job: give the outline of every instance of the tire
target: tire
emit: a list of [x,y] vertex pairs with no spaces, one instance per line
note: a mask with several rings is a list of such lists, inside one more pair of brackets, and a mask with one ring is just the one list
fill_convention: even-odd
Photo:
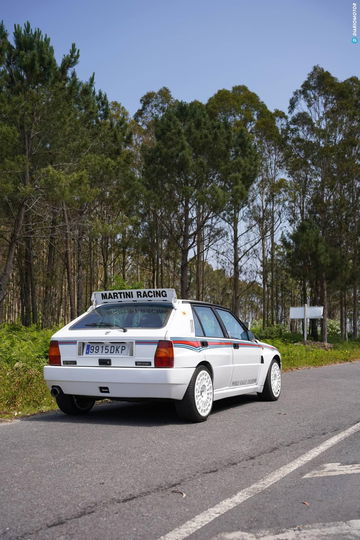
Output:
[[60,394],[56,399],[57,404],[61,411],[69,415],[79,415],[87,413],[93,406],[95,402],[95,399],[85,396],[77,396],[65,394]]
[[202,422],[207,420],[213,405],[213,382],[209,371],[205,366],[201,365],[196,368],[182,401],[176,401],[175,405],[177,413],[180,418],[194,422]]
[[281,370],[280,365],[278,360],[273,359],[270,365],[265,382],[264,387],[262,392],[257,395],[264,401],[275,401],[279,398],[281,391]]

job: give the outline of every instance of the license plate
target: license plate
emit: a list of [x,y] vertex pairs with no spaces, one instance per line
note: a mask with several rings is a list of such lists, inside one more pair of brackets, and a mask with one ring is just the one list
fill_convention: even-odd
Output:
[[130,354],[129,343],[86,343],[84,349],[84,355],[90,356],[92,355],[97,356],[101,355],[122,356],[129,356]]

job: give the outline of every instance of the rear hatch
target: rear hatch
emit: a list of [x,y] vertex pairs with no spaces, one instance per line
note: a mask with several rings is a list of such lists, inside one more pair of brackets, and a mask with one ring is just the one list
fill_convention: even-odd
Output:
[[90,311],[80,318],[66,327],[66,332],[59,331],[53,338],[58,340],[60,349],[62,365],[68,366],[93,367],[153,367],[156,348],[159,340],[166,339],[167,333],[166,329],[174,307],[169,304],[146,303],[142,304],[123,304],[110,304],[98,306]]

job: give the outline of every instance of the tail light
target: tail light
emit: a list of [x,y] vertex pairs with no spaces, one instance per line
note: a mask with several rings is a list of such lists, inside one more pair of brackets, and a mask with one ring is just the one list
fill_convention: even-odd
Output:
[[174,367],[174,350],[172,341],[166,340],[160,340],[158,343],[154,358],[154,366],[158,368],[170,368]]
[[61,365],[61,358],[59,346],[58,341],[51,341],[50,343],[48,356],[49,358],[49,365]]

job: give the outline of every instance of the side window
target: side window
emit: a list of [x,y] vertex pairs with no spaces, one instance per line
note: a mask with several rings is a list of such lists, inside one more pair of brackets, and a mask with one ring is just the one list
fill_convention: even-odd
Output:
[[249,340],[249,336],[246,330],[235,318],[230,312],[220,309],[216,309],[217,313],[220,317],[230,337],[243,340]]
[[197,314],[196,311],[193,310],[194,320],[195,332],[195,336],[204,336],[204,332],[203,330]]
[[205,336],[210,337],[224,337],[224,335],[220,325],[215,315],[210,307],[200,306],[193,307],[194,311],[198,316],[204,330]]

